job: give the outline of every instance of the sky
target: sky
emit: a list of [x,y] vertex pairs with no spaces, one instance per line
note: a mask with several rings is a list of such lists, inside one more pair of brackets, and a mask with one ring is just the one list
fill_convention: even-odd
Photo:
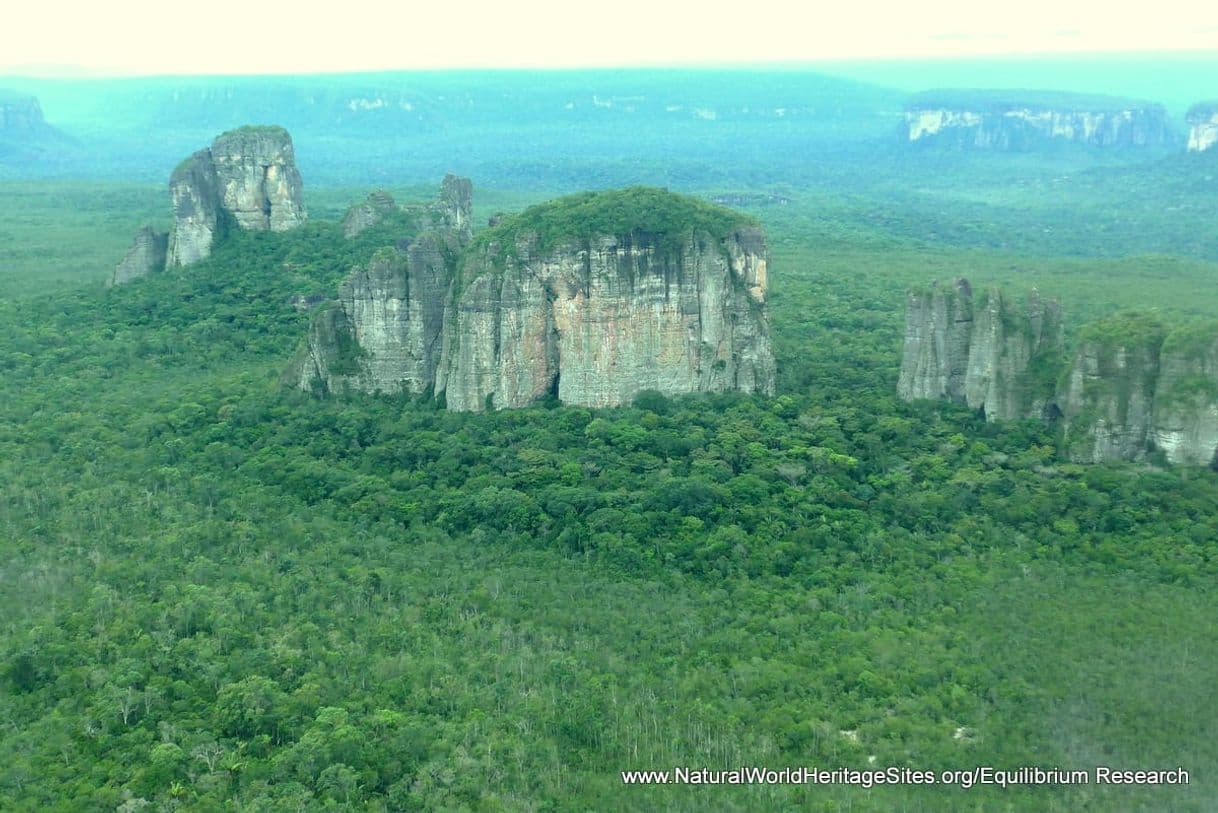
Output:
[[1116,0],[884,0],[693,2],[686,0],[539,0],[384,2],[365,0],[262,2],[258,0],[211,0],[199,4],[158,0],[109,0],[105,2],[41,0],[4,11],[6,34],[0,56],[0,74],[52,75],[264,74],[491,67],[547,68],[798,63],[824,61],[1121,52],[1218,52],[1218,3],[1195,0],[1165,0],[1132,4]]

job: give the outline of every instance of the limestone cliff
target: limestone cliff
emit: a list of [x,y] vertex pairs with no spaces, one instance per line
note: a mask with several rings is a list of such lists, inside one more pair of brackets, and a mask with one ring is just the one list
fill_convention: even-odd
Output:
[[1158,380],[1156,385],[1152,439],[1154,447],[1163,451],[1169,462],[1199,465],[1218,465],[1218,323],[1177,328],[1165,338],[1160,355]]
[[1060,308],[1056,303],[1043,301],[1035,290],[1020,304],[996,288],[986,291],[976,302],[969,282],[959,278],[949,286],[935,285],[930,290],[908,292],[903,356],[897,392],[904,399],[943,399],[965,404],[984,413],[988,421],[1041,417],[1052,399],[1055,378],[1060,364],[1061,330]]
[[1195,104],[1187,113],[1186,120],[1189,127],[1188,150],[1192,152],[1201,152],[1214,148],[1218,143],[1218,101]]
[[1067,379],[1056,399],[1062,415],[1065,444],[1068,456],[1077,462],[1097,462],[1145,459],[1150,449],[1155,392],[1160,370],[1160,352],[1166,330],[1156,318],[1139,315],[1121,315],[1089,325],[1082,333]]
[[109,285],[121,284],[165,269],[168,244],[168,233],[156,232],[152,226],[146,225],[137,233],[131,248],[115,270]]
[[170,184],[174,221],[168,256],[169,267],[184,266],[209,256],[213,243],[229,225],[241,229],[283,231],[303,223],[306,218],[301,179],[295,163],[292,141],[286,130],[278,127],[244,127],[218,136],[210,148],[195,153],[174,171]]
[[314,391],[433,391],[453,410],[523,407],[551,394],[565,403],[592,406],[620,405],[647,388],[670,394],[700,391],[774,392],[774,368],[766,318],[766,244],[760,229],[739,215],[661,190],[636,189],[571,196],[505,219],[471,243],[470,184],[449,176],[432,211],[434,229],[407,243],[405,250],[383,250],[344,283],[337,302],[317,313],[305,345],[284,378],[291,385]]
[[1169,144],[1175,140],[1166,110],[1160,105],[1140,101],[1078,94],[1024,91],[939,90],[917,95],[906,105],[901,131],[902,139],[911,142],[945,145],[959,148],[1004,151],[1026,151],[1054,143],[1072,143],[1095,147],[1142,147]]

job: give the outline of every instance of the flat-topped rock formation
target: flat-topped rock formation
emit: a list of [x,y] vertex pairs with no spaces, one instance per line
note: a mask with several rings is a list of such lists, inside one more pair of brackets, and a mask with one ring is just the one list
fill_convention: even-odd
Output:
[[904,141],[961,148],[1002,151],[1028,151],[1056,143],[1069,143],[1102,148],[1128,148],[1172,144],[1175,139],[1166,110],[1160,105],[1144,101],[1101,96],[1045,91],[944,89],[915,95],[906,106],[901,131]]
[[698,391],[774,392],[774,368],[766,315],[767,251],[763,233],[751,221],[733,212],[659,189],[634,189],[570,196],[503,219],[471,243],[470,182],[448,175],[424,232],[404,249],[381,250],[368,268],[357,268],[342,287],[337,302],[319,311],[301,352],[284,377],[289,384],[313,391],[433,392],[452,409],[471,411],[526,406],[551,395],[568,405],[609,406],[625,403],[645,389],[672,395]]

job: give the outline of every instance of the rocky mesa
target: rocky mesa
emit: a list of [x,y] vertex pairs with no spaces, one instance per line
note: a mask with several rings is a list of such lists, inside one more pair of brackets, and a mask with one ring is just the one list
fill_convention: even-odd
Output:
[[905,400],[928,399],[953,401],[983,411],[987,420],[1039,418],[1059,425],[1066,455],[1075,462],[1143,461],[1160,457],[1168,463],[1218,466],[1218,322],[1169,326],[1152,314],[1122,313],[1084,326],[1079,332],[1074,352],[1068,363],[1062,352],[1061,308],[1031,292],[1021,304],[994,288],[975,301],[969,282],[959,278],[950,284],[907,293],[906,328],[897,394]]
[[983,413],[988,421],[1041,417],[1053,399],[1054,383],[1061,364],[1061,311],[1058,303],[1043,300],[1034,289],[1021,303],[995,287],[974,298],[972,286],[963,278],[908,293],[902,362],[897,393],[904,399],[942,399],[964,404]]
[[[185,267],[209,256],[215,242],[231,229],[284,231],[301,224],[308,218],[303,201],[302,181],[296,165],[292,139],[285,129],[274,126],[247,126],[219,135],[210,147],[192,154],[173,171],[169,184],[173,224],[169,234],[158,234],[147,225],[137,234],[133,247],[113,274],[112,284],[122,283],[170,267]],[[149,247],[163,241],[167,244],[163,256]]]
[[1032,150],[1056,143],[1069,143],[1102,148],[1146,147],[1171,144],[1176,141],[1166,109],[1155,103],[1112,97],[1048,91],[944,89],[917,94],[907,103],[901,127],[901,138],[910,143],[931,144],[956,148],[1019,152]]
[[672,395],[698,391],[774,392],[774,370],[766,309],[767,248],[762,231],[738,213],[662,190],[641,188],[575,195],[530,208],[469,239],[469,182],[449,176],[424,232],[404,249],[381,250],[367,269],[356,269],[343,286],[337,301],[317,312],[307,340],[284,379],[304,389],[434,393],[452,409],[470,411],[527,406],[550,395],[567,404],[607,407],[624,403],[645,389]]

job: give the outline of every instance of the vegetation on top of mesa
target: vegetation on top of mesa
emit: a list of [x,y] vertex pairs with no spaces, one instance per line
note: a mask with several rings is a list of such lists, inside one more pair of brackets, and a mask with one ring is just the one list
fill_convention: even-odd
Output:
[[1190,358],[1202,357],[1212,352],[1218,343],[1218,321],[1198,321],[1188,323],[1175,328],[1166,336],[1162,348],[1163,352]]
[[1218,113],[1218,99],[1210,99],[1193,104],[1187,111],[1186,117],[1190,119],[1208,117]]
[[476,244],[484,245],[496,242],[508,250],[522,233],[536,233],[544,248],[568,238],[589,238],[596,234],[619,235],[640,232],[654,236],[664,242],[677,240],[696,231],[705,231],[718,238],[726,237],[736,227],[757,225],[757,221],[748,215],[689,196],[677,194],[661,188],[637,186],[623,189],[577,193],[533,206],[481,233],[476,239]]
[[1080,332],[1080,339],[1085,342],[1091,342],[1106,346],[1120,346],[1129,347],[1150,345],[1157,346],[1161,345],[1167,330],[1162,320],[1157,313],[1137,311],[1124,311],[1086,325]]
[[240,136],[253,136],[264,135],[290,138],[290,135],[284,127],[277,125],[243,125],[243,126],[225,131],[218,136],[216,140]]
[[1146,100],[1096,94],[1088,94],[1060,91],[1024,89],[990,89],[944,88],[926,91],[912,95],[906,105],[906,109],[912,111],[943,108],[966,109],[975,112],[1005,112],[1009,110],[1023,108],[1053,109],[1088,112],[1113,112],[1139,108],[1160,107],[1156,103]]

